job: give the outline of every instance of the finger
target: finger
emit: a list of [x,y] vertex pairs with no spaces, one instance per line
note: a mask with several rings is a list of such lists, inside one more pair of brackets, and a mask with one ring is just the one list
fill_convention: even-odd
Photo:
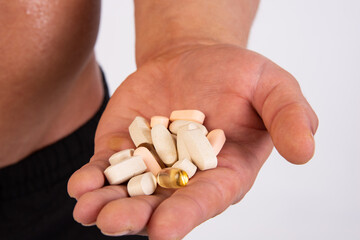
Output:
[[254,94],[253,105],[263,120],[265,125],[271,136],[274,144],[279,153],[290,162],[297,164],[301,164],[305,163],[311,159],[315,150],[315,144],[313,136],[315,134],[318,124],[318,120],[316,115],[302,93],[298,82],[288,73],[273,63],[268,63],[264,65],[263,71],[259,80]]
[[73,198],[78,199],[85,193],[99,188],[103,186],[105,182],[105,180],[103,172],[105,168],[109,165],[106,161],[94,161],[85,165],[74,173],[70,178],[68,182],[67,188],[69,196]]
[[128,131],[128,127],[135,116],[141,114],[129,107],[129,99],[131,99],[132,94],[121,90],[121,85],[115,94],[111,98],[101,118],[96,132],[95,141],[95,148],[94,155],[91,159],[90,162],[74,173],[68,181],[68,192],[70,196],[78,199],[83,194],[94,190],[100,188],[104,185],[105,181],[103,172],[109,164],[108,160],[111,155],[118,151],[135,147],[131,140]]
[[153,212],[160,203],[166,196],[166,194],[158,194],[147,196],[139,196],[128,198],[124,198],[112,201],[102,208],[97,218],[96,223],[98,227],[102,232],[104,234],[110,236],[133,235],[141,232],[145,229],[149,219]]
[[78,199],[85,193],[101,188],[105,183],[104,171],[109,165],[108,160],[110,156],[116,152],[108,146],[116,146],[116,150],[120,150],[125,149],[133,147],[130,139],[119,134],[110,137],[104,138],[103,137],[104,141],[99,140],[98,150],[90,160],[90,162],[78,170],[70,177],[67,188],[68,190],[68,194],[72,197]]
[[125,186],[108,186],[83,194],[78,200],[77,204],[76,204],[73,212],[73,216],[76,221],[84,225],[91,225],[95,224],[98,215],[102,208],[109,202],[117,199],[124,198],[128,196],[127,191]]
[[[242,199],[253,183],[260,166],[266,158],[262,159],[255,159],[253,155],[242,152],[242,154],[238,146],[231,148],[227,147],[226,154],[219,158],[219,166],[215,169],[197,173],[189,182],[186,187],[178,190],[169,198],[159,205],[153,214],[148,225],[148,233],[150,238],[161,240],[164,239],[181,239],[195,227],[208,219],[217,215],[223,211],[230,205],[237,202]],[[229,157],[229,159],[222,158]]]
[[[185,189],[181,189],[176,192],[168,199],[163,202],[154,213],[148,226],[148,233],[151,238],[160,240],[164,239],[181,239],[195,227],[206,220],[215,216],[226,209],[231,203],[235,201],[234,196],[234,192],[243,191],[243,187],[240,185],[241,181],[236,177],[232,179],[222,176],[234,176],[230,169],[219,168],[214,171],[210,170],[205,175],[213,174],[210,178],[201,178],[197,181],[188,185]],[[224,187],[220,182],[214,182],[219,180],[218,177],[228,181],[225,185],[232,185]],[[234,191],[226,190],[222,190],[226,188]],[[233,186],[237,184],[237,188]]]

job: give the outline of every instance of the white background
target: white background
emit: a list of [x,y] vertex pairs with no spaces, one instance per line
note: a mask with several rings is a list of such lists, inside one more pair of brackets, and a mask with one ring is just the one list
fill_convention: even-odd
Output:
[[[360,0],[263,0],[253,27],[249,43],[249,48],[266,56],[293,74],[301,84],[303,92],[319,116],[320,124],[316,137],[316,153],[312,161],[302,167],[289,164],[275,150],[260,172],[254,186],[241,203],[230,207],[222,214],[202,224],[190,233],[185,239],[275,239],[279,240],[292,239],[360,239],[360,85]],[[103,4],[100,33],[96,48],[98,58],[105,71],[112,93],[125,77],[135,70],[134,49],[134,32],[133,3],[129,0],[124,1],[106,0]]]

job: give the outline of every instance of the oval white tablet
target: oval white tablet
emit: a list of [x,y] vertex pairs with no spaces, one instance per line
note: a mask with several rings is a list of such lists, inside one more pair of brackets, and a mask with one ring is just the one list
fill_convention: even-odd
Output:
[[177,159],[177,153],[175,143],[171,134],[163,125],[158,124],[151,129],[151,133],[152,141],[157,153],[161,159],[165,164],[169,166],[173,164]]
[[114,165],[112,165],[105,169],[104,173],[107,179],[110,184],[120,184],[128,180],[132,177],[139,174],[143,173],[147,168],[141,156],[133,156],[118,163]]
[[189,159],[185,158],[185,159],[177,161],[176,163],[171,167],[180,169],[186,172],[189,178],[191,178],[196,172],[197,168]]
[[155,192],[157,185],[156,179],[154,175],[150,172],[148,172],[134,177],[129,180],[127,187],[128,192],[131,197],[135,196],[144,195],[150,195]]
[[133,156],[134,150],[135,149],[125,149],[127,150],[123,150],[116,153],[112,155],[109,159],[110,164],[113,165],[114,165],[120,162],[125,159],[129,158],[129,157]]
[[145,118],[137,116],[130,125],[129,128],[130,137],[137,148],[141,143],[147,143],[152,144],[152,140],[151,136],[150,127],[149,123],[147,122]]
[[202,133],[200,129],[194,129],[192,130],[187,130],[182,132],[182,138],[186,146],[186,148],[194,164],[201,170],[205,170],[217,167],[217,159],[213,149],[207,138]]
[[206,127],[199,123],[193,121],[181,120],[177,120],[173,122],[169,125],[169,130],[174,134],[178,134],[179,129],[180,129],[185,126],[189,124],[194,124],[197,128],[201,129],[205,136],[206,135],[208,134],[208,129],[207,131]]

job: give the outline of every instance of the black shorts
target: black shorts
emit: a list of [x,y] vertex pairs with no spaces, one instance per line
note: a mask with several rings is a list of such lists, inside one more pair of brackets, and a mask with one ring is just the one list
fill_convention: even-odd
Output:
[[[53,144],[35,152],[21,161],[13,165],[0,169],[0,240],[21,239],[21,240],[34,239],[44,239],[48,240],[59,239],[69,240],[74,239],[78,240],[107,239],[114,239],[114,237],[103,236],[96,226],[88,227],[84,227],[73,219],[72,214],[76,201],[68,196],[67,191],[67,183],[69,178],[75,171],[88,162],[93,153],[95,131],[100,118],[109,99],[109,95],[104,76],[103,74],[103,79],[105,91],[105,96],[102,105],[96,114],[87,122],[71,134]],[[139,236],[123,236],[115,239],[148,239],[147,237]]]

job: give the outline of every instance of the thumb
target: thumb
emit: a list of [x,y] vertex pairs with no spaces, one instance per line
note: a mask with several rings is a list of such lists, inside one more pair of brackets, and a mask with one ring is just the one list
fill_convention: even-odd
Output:
[[318,119],[315,113],[303,95],[296,79],[287,72],[272,62],[264,64],[263,70],[254,93],[253,105],[258,113],[262,118],[276,148],[281,155],[290,162],[296,164],[303,164],[310,160],[314,154],[315,148],[314,135],[318,126]]

